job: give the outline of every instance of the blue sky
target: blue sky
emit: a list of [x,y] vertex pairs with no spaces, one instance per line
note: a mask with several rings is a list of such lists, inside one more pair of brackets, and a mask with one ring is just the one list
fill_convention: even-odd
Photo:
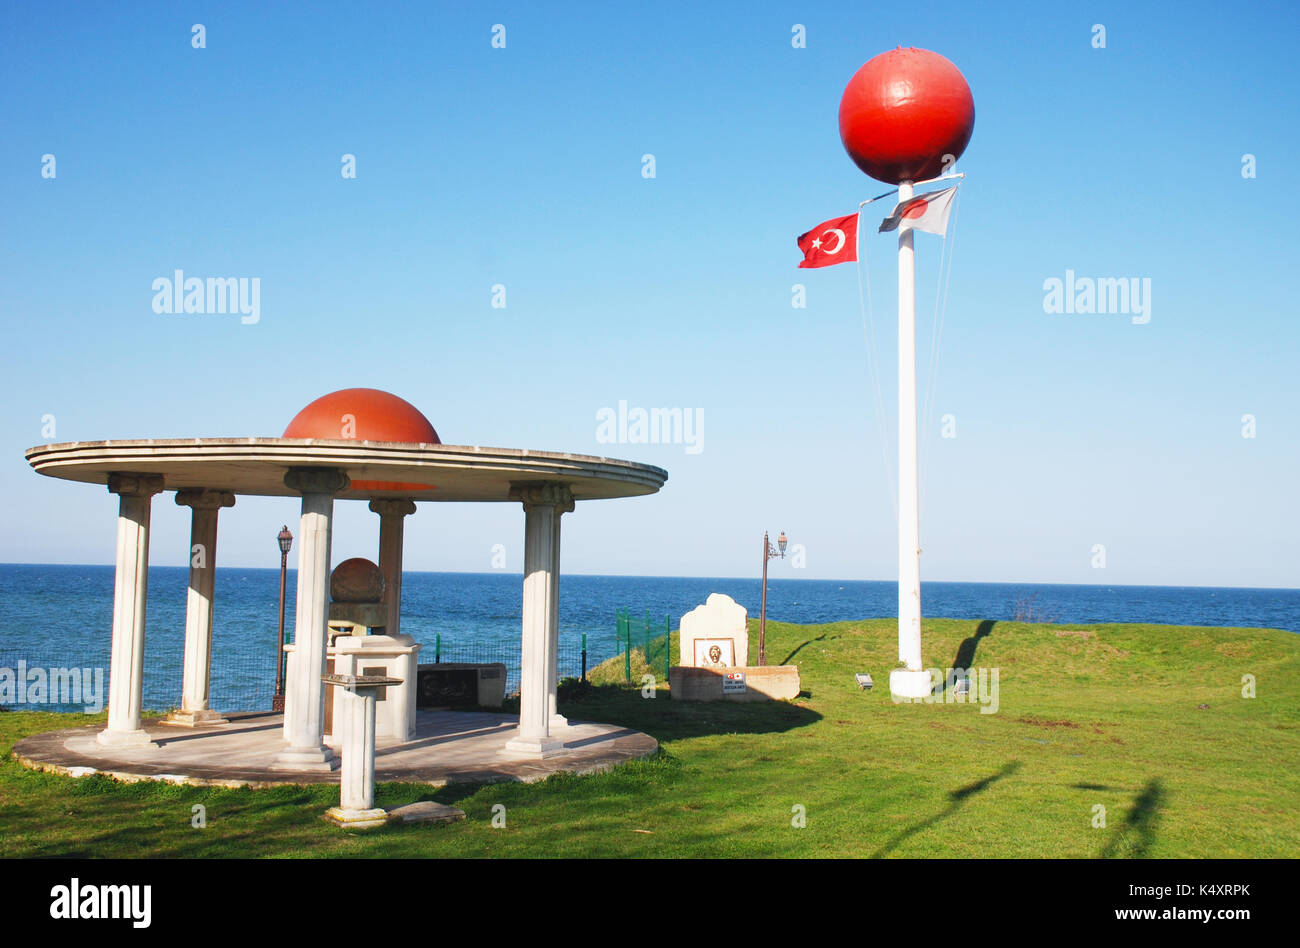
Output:
[[[894,464],[895,241],[867,235],[887,430],[877,427],[852,267],[799,270],[795,236],[885,188],[861,174],[841,149],[836,118],[843,86],[866,59],[901,44],[937,50],[957,64],[971,84],[978,118],[967,153],[932,420],[922,433],[922,576],[941,580],[1297,586],[1300,443],[1295,221],[1300,205],[1287,173],[1300,139],[1294,120],[1300,14],[1293,5],[936,4],[909,23],[863,4],[626,5],[195,5],[7,5],[0,14],[0,241],[7,410],[0,414],[0,562],[111,562],[116,503],[104,490],[35,476],[22,451],[45,440],[277,434],[312,397],[352,385],[389,389],[421,407],[446,441],[619,456],[666,467],[671,479],[657,497],[587,504],[565,520],[566,571],[677,575],[751,575],[764,528],[805,545],[807,567],[774,572],[795,578],[895,578],[895,520],[880,439]],[[408,524],[408,568],[489,570],[493,544],[506,545],[508,570],[522,566],[522,512],[514,505],[428,505]],[[189,275],[259,277],[261,320],[155,314],[151,282],[180,268]],[[1043,312],[1044,280],[1077,276],[1150,278],[1152,319]],[[620,402],[700,411],[704,447],[598,443],[596,413]],[[244,498],[221,518],[221,563],[276,566],[274,533],[297,516],[292,500]],[[941,241],[918,234],[918,344],[924,388]],[[153,563],[185,563],[189,518],[166,497],[154,507]],[[377,524],[362,504],[340,504],[335,556],[374,555]],[[792,284],[807,286],[807,308],[791,308]],[[955,415],[957,438],[940,438],[941,415]],[[340,176],[342,155],[356,155],[356,179]],[[792,25],[806,27],[807,48],[791,47]],[[493,284],[506,286],[506,308],[491,307]],[[190,45],[194,23],[206,27],[206,49]],[[42,178],[42,155],[55,155],[57,177]],[[492,48],[493,24],[505,25],[506,48]],[[1241,437],[1244,414],[1255,416],[1256,438]],[[655,178],[642,177],[642,155],[655,155]],[[1243,155],[1255,155],[1256,178],[1242,177]],[[1093,24],[1105,25],[1106,47],[1093,48]]]

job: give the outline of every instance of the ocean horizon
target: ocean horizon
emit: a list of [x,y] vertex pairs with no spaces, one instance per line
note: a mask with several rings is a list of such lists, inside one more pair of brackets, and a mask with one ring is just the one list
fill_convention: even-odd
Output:
[[[1038,581],[934,580],[922,582],[952,585],[1116,587],[1138,589],[1180,589],[1286,591],[1300,592],[1300,586],[1242,586],[1201,584],[1071,583],[1055,583]],[[707,579],[761,582],[759,577],[710,575],[706,576],[659,575],[611,573],[570,573],[565,571],[562,576],[610,577],[632,579],[675,579],[684,580]],[[475,570],[416,570],[404,569],[403,576],[416,575],[465,575],[469,576],[508,575],[522,578],[522,571],[501,569]],[[874,583],[879,582],[895,584],[896,579],[792,578],[781,579],[769,576],[769,584],[779,581],[783,582]],[[113,568],[113,563],[34,563],[0,562],[0,569],[7,567],[42,567]],[[278,567],[251,567],[221,564],[220,569],[257,570],[279,572]],[[188,569],[180,564],[151,564],[150,569]],[[292,565],[286,570],[289,575],[296,575],[296,569]]]
[[[928,618],[1015,620],[1084,624],[1113,622],[1278,629],[1300,634],[1300,589],[1086,584],[948,582],[922,581],[923,615]],[[0,668],[30,667],[108,669],[114,571],[112,565],[0,564]],[[762,583],[758,577],[675,577],[562,574],[560,600],[561,675],[580,675],[584,640],[588,669],[622,651],[616,632],[616,614],[625,608],[638,622],[633,647],[640,643],[647,617],[652,638],[679,624],[681,617],[716,591],[730,596],[758,618]],[[521,629],[522,573],[505,572],[410,572],[403,573],[402,631],[423,645],[419,661],[501,661],[507,665],[508,687],[517,687]],[[219,567],[214,602],[212,707],[229,711],[269,708],[277,651],[279,568]],[[895,581],[768,578],[768,619],[807,625],[897,616]],[[145,706],[162,711],[179,704],[188,567],[150,566],[147,602]],[[287,571],[285,634],[292,641],[297,571]]]

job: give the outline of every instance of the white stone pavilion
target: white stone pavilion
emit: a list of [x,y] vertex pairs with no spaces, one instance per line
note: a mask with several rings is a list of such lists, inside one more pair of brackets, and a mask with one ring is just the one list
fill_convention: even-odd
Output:
[[191,565],[187,607],[181,706],[168,723],[196,727],[224,724],[225,718],[208,704],[218,514],[241,494],[300,497],[295,641],[288,665],[282,747],[272,769],[293,772],[328,771],[338,765],[323,735],[332,516],[336,501],[366,501],[379,518],[379,566],[385,577],[390,636],[400,634],[403,525],[421,502],[516,502],[524,510],[524,560],[520,710],[517,732],[506,746],[511,753],[539,759],[561,752],[563,741],[553,732],[567,725],[556,706],[561,518],[581,501],[652,494],[664,484],[668,472],[653,466],[608,458],[525,450],[444,445],[424,415],[399,397],[373,389],[348,389],[317,398],[293,419],[282,437],[121,440],[41,445],[25,452],[34,470],[46,476],[102,485],[119,497],[116,567],[107,727],[96,736],[104,748],[143,749],[158,747],[141,722],[150,512],[154,495],[173,490],[176,503],[192,509],[191,543],[204,549],[203,566]]

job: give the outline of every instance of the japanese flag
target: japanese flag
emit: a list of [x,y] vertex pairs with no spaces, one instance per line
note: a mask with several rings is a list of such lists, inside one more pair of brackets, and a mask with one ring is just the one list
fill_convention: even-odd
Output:
[[955,186],[919,195],[897,204],[890,216],[883,221],[877,232],[891,231],[901,227],[924,231],[943,236],[946,232],[947,222],[953,199],[958,188]]

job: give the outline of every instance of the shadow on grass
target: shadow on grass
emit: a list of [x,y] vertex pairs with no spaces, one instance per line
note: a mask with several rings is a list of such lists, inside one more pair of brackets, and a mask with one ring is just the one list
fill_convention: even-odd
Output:
[[[313,820],[337,802],[337,788],[290,786],[254,790],[172,786],[148,781],[127,785],[99,775],[75,779],[31,772],[12,764],[0,771],[0,783],[23,798],[23,806],[0,807],[8,841],[21,847],[6,853],[31,858],[135,857],[144,854],[156,857],[212,857],[282,855],[302,835],[304,819]],[[203,804],[204,828],[196,826],[195,804]],[[208,823],[219,830],[206,831]]]
[[975,634],[965,639],[960,645],[953,661],[952,668],[968,669],[974,666],[975,653],[980,640],[990,635],[996,623],[994,620],[983,620],[978,624]]
[[796,655],[808,645],[817,642],[824,641],[827,637],[826,633],[814,638],[806,640],[789,653],[779,664],[782,665],[789,665]]
[[950,817],[965,804],[968,799],[1000,780],[1015,774],[1022,767],[1018,761],[1009,761],[996,773],[950,792],[950,803],[943,811],[929,818],[904,829],[873,854],[871,858],[881,858],[894,850],[907,839]]
[[639,688],[616,685],[595,685],[587,696],[560,702],[559,712],[574,721],[593,721],[621,726],[646,733],[660,741],[668,741],[719,734],[748,734],[779,733],[807,726],[821,719],[821,715],[800,705],[783,701],[743,702],[720,701],[714,702],[674,701],[665,691],[654,692],[655,698],[644,698]]
[[[996,624],[996,620],[981,620],[978,625],[975,634],[967,638],[960,644],[951,666],[954,670],[959,669],[968,671],[974,667],[975,654],[980,640],[990,635],[993,628]],[[942,696],[951,688],[956,686],[955,676],[945,676],[943,683],[938,687],[938,695]]]
[[1160,818],[1159,810],[1167,795],[1159,778],[1150,781],[1134,799],[1133,806],[1124,821],[1100,853],[1100,858],[1142,858],[1148,853],[1155,840],[1155,831]]

